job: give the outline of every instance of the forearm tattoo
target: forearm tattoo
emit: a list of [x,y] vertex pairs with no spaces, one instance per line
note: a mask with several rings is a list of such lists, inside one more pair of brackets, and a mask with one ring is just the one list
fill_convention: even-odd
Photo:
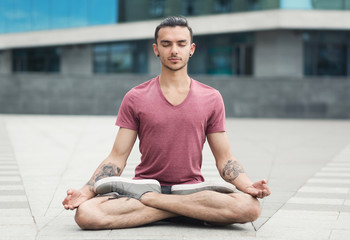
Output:
[[87,184],[89,186],[93,187],[95,183],[96,182],[101,179],[112,176],[119,176],[121,172],[121,168],[112,163],[107,163],[109,164],[102,165],[99,172],[98,172],[91,178]]
[[243,168],[238,161],[234,160],[235,161],[230,160],[229,159],[227,163],[224,167],[222,171],[222,176],[226,179],[230,181],[234,181],[239,175],[240,173],[244,173],[245,172]]

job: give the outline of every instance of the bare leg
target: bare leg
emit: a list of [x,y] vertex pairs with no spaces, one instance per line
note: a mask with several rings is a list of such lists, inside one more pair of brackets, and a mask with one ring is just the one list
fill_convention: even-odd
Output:
[[204,191],[193,194],[187,195],[168,195],[155,193],[153,192],[147,193],[141,198],[141,202],[146,205],[155,208],[185,216],[205,221],[216,224],[224,224],[243,223],[253,221],[257,219],[260,213],[260,205],[258,200],[247,194],[241,193],[226,194],[210,191]]
[[108,200],[108,197],[97,197],[89,200],[83,203],[77,210],[75,218],[78,225],[83,229],[106,229],[129,228],[144,225],[164,219],[177,216],[178,215],[172,213],[146,206],[136,199],[130,198],[123,198]]
[[134,199],[121,198],[108,201],[108,197],[94,198],[83,203],[77,210],[75,219],[78,225],[84,229],[104,229],[127,228],[140,226],[168,218],[179,216],[185,216],[209,222],[215,224],[225,225],[229,224],[249,222],[254,220],[260,215],[260,206],[258,200],[246,194],[241,193],[225,194],[219,193],[212,191],[204,191],[188,195],[169,195],[152,192],[146,194],[142,196],[141,201]]

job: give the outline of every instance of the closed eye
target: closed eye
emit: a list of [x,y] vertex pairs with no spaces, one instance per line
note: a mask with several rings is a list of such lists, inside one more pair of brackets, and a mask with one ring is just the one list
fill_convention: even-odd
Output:
[[160,42],[163,47],[165,47],[172,45],[171,44],[171,42],[169,41],[164,40],[160,41]]

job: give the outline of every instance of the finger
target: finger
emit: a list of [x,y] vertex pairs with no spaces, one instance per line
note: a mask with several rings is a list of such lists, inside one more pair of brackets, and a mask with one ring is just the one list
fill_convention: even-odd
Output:
[[255,191],[251,194],[251,195],[257,198],[261,198],[261,191],[257,190]]
[[263,190],[263,197],[266,197],[270,195],[270,192],[266,190]]
[[69,197],[67,196],[62,202],[63,205],[67,205],[69,201]]
[[264,185],[264,191],[265,191],[267,196],[271,194],[271,192],[268,186],[266,185]]
[[247,193],[254,197],[258,197],[259,193],[259,190],[258,190],[254,188],[255,189],[249,189],[249,191]]

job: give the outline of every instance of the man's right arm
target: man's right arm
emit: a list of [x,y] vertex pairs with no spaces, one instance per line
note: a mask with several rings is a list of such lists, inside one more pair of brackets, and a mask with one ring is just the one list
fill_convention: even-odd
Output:
[[127,159],[133,147],[137,137],[137,133],[136,131],[124,128],[120,128],[116,138],[111,152],[107,158],[100,164],[86,185],[79,190],[67,190],[67,196],[63,202],[64,207],[67,209],[73,209],[77,207],[82,203],[87,200],[95,196],[94,187],[95,182],[103,178],[114,176],[120,176],[122,173],[125,167]]

